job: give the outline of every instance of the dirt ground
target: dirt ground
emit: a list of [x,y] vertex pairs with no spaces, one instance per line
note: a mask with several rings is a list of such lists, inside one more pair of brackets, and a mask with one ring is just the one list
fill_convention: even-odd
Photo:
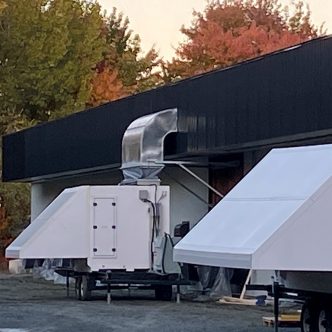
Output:
[[[262,316],[271,315],[271,308],[249,307],[229,305],[221,305],[213,302],[207,303],[198,303],[190,301],[182,301],[180,305],[174,302],[163,302],[155,300],[153,294],[149,291],[134,291],[129,295],[127,291],[114,291],[111,305],[106,304],[106,292],[96,292],[92,301],[82,302],[75,299],[73,287],[69,299],[65,295],[65,286],[58,285],[39,279],[33,279],[31,275],[10,275],[3,272],[0,276],[0,332],[49,331],[78,331],[82,332],[93,331],[145,331],[223,331],[252,332],[273,332],[273,327],[264,327],[262,323]],[[299,332],[298,328],[280,328],[280,332]]]

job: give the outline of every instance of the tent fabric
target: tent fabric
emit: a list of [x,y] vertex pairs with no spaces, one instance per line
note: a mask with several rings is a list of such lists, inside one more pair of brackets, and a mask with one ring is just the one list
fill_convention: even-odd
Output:
[[321,145],[316,146],[276,149],[272,150],[249,174],[189,232],[176,246],[174,252],[174,257],[176,261],[205,265],[264,270],[272,269],[279,270],[332,270],[332,262],[327,263],[332,248],[332,244],[329,239],[332,229],[332,206],[330,197],[332,197],[332,145]]

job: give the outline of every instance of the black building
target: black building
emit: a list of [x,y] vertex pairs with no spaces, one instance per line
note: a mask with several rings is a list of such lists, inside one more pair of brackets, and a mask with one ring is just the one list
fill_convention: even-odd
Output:
[[271,147],[310,144],[318,144],[332,142],[332,37],[323,37],[294,47],[277,52],[221,70],[218,70],[132,96],[72,115],[65,118],[5,136],[3,140],[3,181],[13,181],[36,182],[81,174],[88,174],[118,168],[121,163],[121,142],[124,131],[133,120],[147,114],[170,108],[177,108],[179,133],[169,135],[165,143],[166,159],[177,160],[199,160],[207,163],[218,162],[232,162],[233,168],[220,171],[210,172],[210,181],[216,185],[223,179],[224,192],[243,175],[243,168],[248,171]]

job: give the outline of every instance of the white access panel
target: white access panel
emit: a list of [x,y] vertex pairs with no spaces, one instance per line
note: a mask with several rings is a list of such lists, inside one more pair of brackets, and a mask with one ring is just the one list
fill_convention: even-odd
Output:
[[174,251],[174,257],[176,261],[206,265],[263,270],[332,271],[332,261],[329,256],[332,251],[331,235],[332,231],[332,145],[322,145],[305,147],[280,149],[274,149],[218,204],[190,231],[188,235],[177,244]]
[[116,255],[116,212],[115,210],[116,206],[115,199],[111,198],[95,198],[93,202],[93,225],[92,229],[93,235],[93,255],[96,257],[102,256],[103,257],[111,257]]
[[[153,210],[149,202],[144,202],[139,199],[140,192],[146,192],[150,201],[160,203],[160,208],[161,234],[165,233],[170,233],[170,208],[169,204],[170,198],[168,186],[156,186],[94,186],[90,187],[91,207],[96,199],[105,198],[113,199],[115,204],[116,227],[115,252],[115,256],[97,256],[93,254],[88,258],[88,264],[93,271],[108,269],[123,269],[129,271],[150,269],[151,265],[151,244],[152,218]],[[93,218],[91,215],[91,226],[94,222]],[[92,236],[90,241],[93,242]],[[109,247],[108,250],[113,248]]]

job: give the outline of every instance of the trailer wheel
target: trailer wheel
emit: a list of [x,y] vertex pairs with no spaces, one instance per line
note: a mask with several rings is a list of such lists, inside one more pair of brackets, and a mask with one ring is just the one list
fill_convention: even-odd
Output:
[[321,332],[318,328],[319,320],[319,309],[312,304],[307,302],[302,306],[301,317],[301,332]]
[[319,310],[318,317],[318,332],[325,332],[329,331],[328,328],[327,316],[327,312],[325,307],[323,307]]
[[82,280],[81,277],[76,277],[75,280],[75,295],[77,300],[81,300],[80,293],[81,295],[80,290]]
[[157,300],[168,301],[172,300],[172,285],[157,285],[155,289],[155,296]]
[[325,304],[325,306],[321,308],[319,313],[318,320],[318,331],[321,332],[332,332],[332,314],[331,303],[329,304]]
[[94,279],[87,275],[83,275],[79,278],[77,278],[77,287],[75,287],[78,300],[87,301],[91,299],[91,292],[93,288],[94,283]]

